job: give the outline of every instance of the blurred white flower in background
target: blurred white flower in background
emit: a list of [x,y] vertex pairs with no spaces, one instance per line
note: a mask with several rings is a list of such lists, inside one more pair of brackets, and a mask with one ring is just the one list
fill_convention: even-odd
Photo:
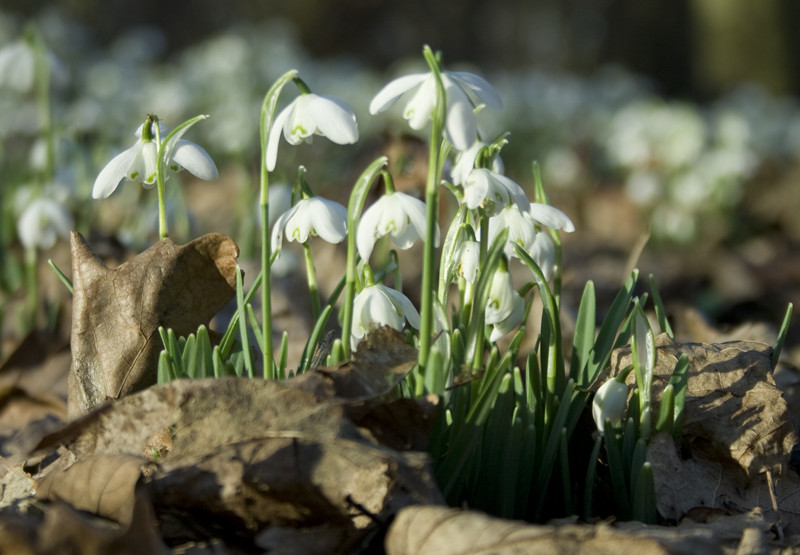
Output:
[[28,204],[17,221],[17,230],[20,241],[26,249],[49,249],[54,245],[58,237],[67,238],[73,226],[73,220],[70,214],[63,205],[50,198],[34,198]]

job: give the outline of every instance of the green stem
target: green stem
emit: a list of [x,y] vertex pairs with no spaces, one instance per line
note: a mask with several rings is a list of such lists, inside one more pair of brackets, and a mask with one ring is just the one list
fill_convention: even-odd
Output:
[[261,256],[262,278],[261,284],[263,336],[263,359],[264,377],[268,379],[275,379],[275,366],[273,357],[272,336],[271,301],[271,247],[269,239],[269,189],[268,171],[266,165],[266,152],[269,133],[276,113],[278,100],[283,87],[297,76],[297,70],[290,70],[280,77],[273,85],[266,94],[262,104],[259,127],[261,146],[260,175],[260,205],[261,227]]
[[146,119],[142,133],[142,139],[144,141],[154,128],[157,147],[157,169],[156,174],[159,211],[159,237],[163,239],[168,237],[168,228],[166,212],[164,177],[164,171],[166,163],[163,159],[164,147],[161,138],[158,116],[148,115]]
[[426,235],[424,247],[422,280],[421,313],[418,364],[420,373],[424,375],[430,353],[432,336],[434,281],[435,276],[436,250],[434,243],[438,219],[438,199],[440,175],[440,161],[442,137],[446,114],[446,99],[439,62],[427,44],[422,51],[435,79],[437,100],[435,110],[432,116],[431,137],[429,148],[429,162],[425,196],[427,212],[426,217]]
[[385,157],[381,157],[374,160],[361,175],[354,186],[349,199],[348,208],[347,263],[345,289],[345,298],[343,306],[342,334],[341,341],[345,359],[349,358],[350,352],[350,339],[353,317],[353,303],[355,296],[357,273],[357,261],[356,232],[359,220],[370,186],[375,178],[386,165],[389,160]]
[[[480,250],[479,259],[483,264],[487,259],[487,252],[489,240],[489,232],[488,219],[481,214],[481,221],[479,246]],[[482,332],[480,336],[476,341],[473,362],[473,369],[478,370],[483,364],[485,341]],[[472,309],[470,305],[470,319],[472,316]],[[481,329],[482,330],[485,324],[482,324]],[[485,267],[482,264],[481,269]]]
[[311,245],[309,240],[303,243],[307,275],[307,276],[312,312],[312,318],[314,322],[319,318],[321,311],[321,301],[317,282],[316,278]]

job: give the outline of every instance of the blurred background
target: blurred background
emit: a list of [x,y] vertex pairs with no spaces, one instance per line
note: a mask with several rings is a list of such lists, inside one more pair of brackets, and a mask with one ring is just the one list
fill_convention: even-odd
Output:
[[[415,145],[396,109],[385,116],[369,117],[366,106],[385,81],[408,71],[422,71],[421,46],[426,43],[443,51],[446,68],[471,70],[486,77],[504,97],[504,111],[480,114],[485,137],[510,129],[510,144],[502,151],[507,174],[529,188],[532,160],[540,162],[550,200],[573,218],[579,231],[565,238],[565,302],[575,300],[587,278],[613,292],[633,264],[654,275],[689,337],[719,329],[727,333],[754,322],[779,323],[787,302],[800,302],[800,105],[796,99],[800,89],[800,4],[790,0],[733,1],[729,0],[589,0],[385,2],[374,0],[174,1],[71,0],[4,0],[0,9],[0,50],[21,39],[26,23],[35,21],[51,54],[51,108],[56,140],[54,173],[46,174],[41,165],[42,122],[35,91],[0,87],[2,196],[3,302],[5,314],[21,296],[24,260],[15,225],[29,201],[28,188],[59,199],[83,234],[135,251],[152,244],[156,231],[154,198],[135,186],[124,187],[108,201],[89,200],[95,175],[113,155],[132,144],[132,133],[149,112],[172,126],[201,112],[213,115],[189,133],[212,154],[221,170],[220,184],[198,183],[183,177],[184,189],[172,187],[176,241],[209,231],[227,231],[242,247],[245,258],[251,253],[258,154],[257,119],[262,97],[273,80],[289,68],[298,68],[313,90],[341,97],[358,112],[362,140],[348,150],[319,140],[311,147],[284,149],[276,177],[291,180],[298,163],[306,164],[315,190],[342,199],[367,162],[379,153],[398,147],[413,161]],[[63,268],[70,265],[63,239],[53,247]],[[414,187],[413,163],[398,169]],[[696,319],[678,317],[687,306],[698,311]],[[800,342],[796,325],[790,340]]]

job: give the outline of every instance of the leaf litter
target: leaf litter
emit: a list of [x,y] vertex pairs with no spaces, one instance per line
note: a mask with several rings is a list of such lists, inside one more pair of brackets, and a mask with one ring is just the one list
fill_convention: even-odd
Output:
[[[167,324],[185,334],[208,321],[231,294],[237,249],[229,239],[214,234],[181,247],[162,240],[122,271],[105,269],[80,236],[73,236],[76,284],[84,288],[83,306],[77,301],[74,321],[69,423],[52,392],[37,390],[13,356],[0,366],[0,378],[12,407],[24,398],[48,400],[50,412],[36,413],[24,423],[25,431],[3,445],[0,550],[19,553],[106,552],[187,553],[236,552],[305,553],[355,552],[424,553],[435,547],[438,553],[603,552],[639,550],[676,553],[777,551],[776,526],[789,537],[800,532],[800,480],[788,464],[796,439],[782,395],[773,382],[767,345],[750,342],[711,344],[674,343],[661,336],[654,389],[659,396],[680,353],[687,353],[691,360],[683,441],[678,445],[669,436],[655,436],[647,453],[655,476],[660,515],[679,526],[655,526],[605,521],[588,526],[571,519],[540,525],[510,522],[469,511],[444,507],[424,452],[437,409],[436,399],[395,399],[390,392],[413,366],[417,353],[393,330],[380,330],[364,344],[353,361],[333,368],[321,368],[282,383],[243,379],[182,380],[155,387],[150,358],[161,347],[151,339],[157,326]],[[188,282],[187,273],[207,272],[205,300],[199,305],[166,282]],[[612,357],[611,373],[624,367],[630,350],[623,346]],[[773,513],[766,470],[770,470],[779,513]],[[119,334],[87,333],[92,328],[106,331],[110,323],[123,327]],[[48,425],[30,425],[45,415]]]

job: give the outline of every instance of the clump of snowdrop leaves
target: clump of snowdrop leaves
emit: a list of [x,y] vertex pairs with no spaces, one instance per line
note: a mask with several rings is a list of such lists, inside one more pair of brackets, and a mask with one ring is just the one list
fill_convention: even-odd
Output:
[[[485,79],[472,73],[441,71],[441,79],[445,90],[447,111],[445,128],[447,139],[457,150],[466,150],[476,141],[478,129],[474,108],[481,103],[499,111],[504,106],[501,97]],[[395,79],[382,88],[371,101],[369,109],[372,115],[385,111],[406,93],[416,89],[404,107],[403,115],[412,129],[421,130],[431,118],[437,102],[435,76],[429,72],[411,74]]]
[[[116,156],[98,174],[93,187],[92,196],[96,199],[108,198],[125,180],[140,182],[146,189],[156,186],[160,151],[166,153],[166,166],[170,171],[175,172],[185,169],[200,179],[211,180],[218,178],[218,169],[208,154],[201,146],[182,138],[183,134],[190,129],[190,124],[168,136],[169,128],[161,122],[156,123],[152,117],[148,117],[146,122],[136,130],[135,135],[138,139],[134,145]],[[159,145],[156,137],[164,137],[165,145]]]

